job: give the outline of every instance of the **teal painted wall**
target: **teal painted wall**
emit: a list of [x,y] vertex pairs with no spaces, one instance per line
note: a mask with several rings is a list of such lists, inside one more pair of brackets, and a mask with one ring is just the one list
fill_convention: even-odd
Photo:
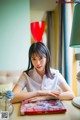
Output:
[[28,51],[30,44],[30,0],[1,0],[0,3],[0,70],[20,70],[24,69],[23,70],[27,68],[28,58]]

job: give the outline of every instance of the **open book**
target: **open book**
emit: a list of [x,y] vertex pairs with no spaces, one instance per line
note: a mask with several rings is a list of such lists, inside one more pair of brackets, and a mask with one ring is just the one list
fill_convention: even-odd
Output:
[[43,100],[35,102],[29,103],[28,100],[26,100],[22,101],[21,105],[20,110],[21,115],[25,115],[38,114],[44,114],[51,113],[49,114],[54,113],[65,113],[66,111],[66,109],[62,102],[58,99],[52,99],[50,100]]

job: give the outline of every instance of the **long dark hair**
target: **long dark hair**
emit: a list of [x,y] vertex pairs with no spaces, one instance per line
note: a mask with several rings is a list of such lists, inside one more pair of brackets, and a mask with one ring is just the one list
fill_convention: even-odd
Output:
[[40,54],[38,55],[46,57],[46,64],[45,69],[45,73],[47,77],[52,79],[54,76],[51,72],[50,69],[50,53],[48,48],[41,42],[35,42],[37,43],[33,43],[30,47],[29,52],[29,58],[28,67],[26,71],[25,71],[28,75],[29,70],[33,69],[34,67],[31,60],[32,55],[35,53]]

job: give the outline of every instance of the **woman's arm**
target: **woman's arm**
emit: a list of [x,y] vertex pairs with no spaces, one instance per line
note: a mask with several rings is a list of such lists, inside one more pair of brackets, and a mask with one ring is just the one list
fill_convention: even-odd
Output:
[[60,84],[60,88],[63,90],[61,92],[57,91],[53,91],[49,90],[45,91],[38,91],[38,93],[39,97],[35,97],[30,99],[32,101],[33,101],[41,99],[41,100],[44,99],[42,100],[49,99],[54,99],[67,100],[73,99],[75,96],[72,90],[66,82],[63,82]]
[[43,100],[56,99],[58,98],[48,95],[44,96],[46,95],[42,96],[39,96],[28,99],[29,102],[33,102]]
[[64,82],[60,84],[60,86],[63,91],[62,92],[54,91],[56,92],[49,90],[45,90],[43,91],[41,90],[33,92],[28,92],[24,93],[20,91],[22,91],[22,86],[21,88],[18,84],[14,87],[13,91],[15,95],[13,99],[11,101],[12,103],[19,102],[23,100],[28,99],[32,101],[38,100],[41,99],[41,100],[48,99],[53,99],[51,98],[56,99],[54,98],[58,99],[62,99],[60,100],[66,99],[67,100],[75,98],[74,97],[74,93],[73,92],[67,84],[68,83]]
[[41,90],[33,92],[29,92],[23,93],[22,90],[22,86],[21,88],[18,84],[14,87],[13,91],[15,95],[13,99],[11,101],[12,103],[21,102],[23,100],[28,99],[33,100],[37,100],[41,99],[41,100],[53,98],[58,98],[58,97],[60,93],[58,92],[53,92],[50,90],[49,90],[45,91],[47,90],[43,91]]
[[55,92],[51,91],[38,91],[38,96],[27,99],[29,100],[29,102],[39,101],[40,100],[45,100],[54,99],[67,100],[75,98],[74,97],[74,93],[71,91],[60,92],[56,91]]
[[39,91],[38,94],[41,95],[45,95],[49,98],[51,98],[56,99],[54,98],[58,99],[65,100],[73,99],[75,96],[72,90],[66,82],[66,81],[63,82],[59,84],[61,85],[59,85],[62,90],[61,92],[48,90],[46,91]]
[[61,92],[60,96],[59,94],[59,99],[62,100],[69,100],[74,98],[74,93],[71,91],[64,91],[66,92]]
[[63,91],[60,93],[59,98],[59,99],[64,100],[62,99],[70,100],[68,99],[73,99],[75,95],[74,94],[72,90],[66,82],[64,82],[60,84],[60,86]]
[[37,96],[37,91],[35,92],[27,92],[25,93],[22,91],[25,86],[27,83],[27,77],[24,72],[23,72],[20,77],[17,84],[15,86],[12,91],[13,91],[14,95],[14,97],[11,101],[12,103],[21,102],[22,100],[29,99],[29,98]]
[[12,103],[21,102],[23,100],[31,98],[37,96],[37,91],[35,92],[25,92],[27,93],[22,92],[22,87],[21,87],[17,84],[13,89],[14,97],[11,101]]

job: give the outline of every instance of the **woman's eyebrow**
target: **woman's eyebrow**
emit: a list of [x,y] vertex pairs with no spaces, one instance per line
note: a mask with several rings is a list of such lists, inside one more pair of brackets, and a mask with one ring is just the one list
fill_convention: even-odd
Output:
[[36,57],[32,56],[31,59]]

